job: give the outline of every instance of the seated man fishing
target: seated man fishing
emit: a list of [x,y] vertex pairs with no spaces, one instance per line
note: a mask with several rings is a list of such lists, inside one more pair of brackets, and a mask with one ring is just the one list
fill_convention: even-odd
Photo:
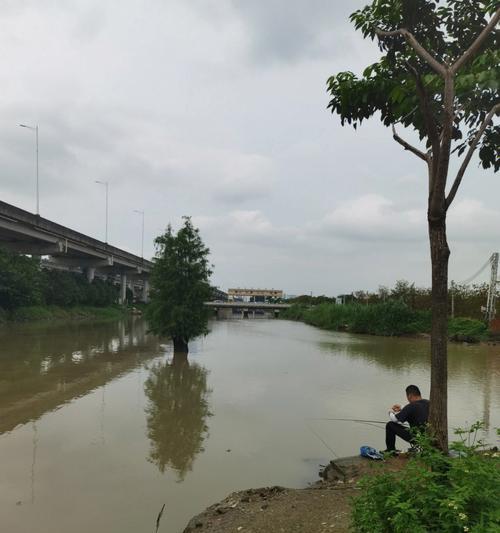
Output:
[[[406,389],[408,403],[403,409],[399,404],[393,405],[389,415],[391,420],[386,425],[386,452],[396,452],[395,444],[397,436],[413,445],[414,437],[411,430],[418,429],[424,429],[427,423],[429,414],[429,401],[422,398],[420,390],[416,385],[409,385]],[[406,422],[409,422],[410,428],[402,424]]]

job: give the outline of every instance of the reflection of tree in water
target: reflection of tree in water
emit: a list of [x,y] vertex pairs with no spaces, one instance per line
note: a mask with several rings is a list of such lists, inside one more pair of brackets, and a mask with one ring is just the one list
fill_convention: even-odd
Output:
[[176,354],[170,364],[158,364],[151,368],[149,376],[145,383],[145,391],[149,401],[146,408],[148,435],[151,441],[150,461],[158,466],[162,473],[169,467],[177,471],[179,480],[183,480],[187,472],[191,470],[196,455],[203,451],[202,443],[208,435],[207,417],[211,416],[208,403],[208,397],[211,391],[207,387],[207,370],[195,364],[189,364],[186,354]]

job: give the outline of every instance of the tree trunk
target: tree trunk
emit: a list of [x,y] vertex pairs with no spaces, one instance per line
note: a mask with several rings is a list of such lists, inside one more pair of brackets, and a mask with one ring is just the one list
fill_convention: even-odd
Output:
[[172,361],[172,366],[173,366],[177,368],[181,368],[185,366],[189,366],[188,355],[187,351],[183,352],[179,351],[174,351],[174,353]]
[[447,324],[448,320],[448,261],[450,253],[446,237],[446,211],[437,219],[429,218],[429,233],[432,269],[432,319],[431,342],[431,378],[429,422],[435,443],[443,452],[447,452],[448,448],[447,386],[447,354],[448,332]]
[[181,337],[173,337],[174,350],[174,354],[176,353],[180,353],[187,354],[188,352],[188,343]]

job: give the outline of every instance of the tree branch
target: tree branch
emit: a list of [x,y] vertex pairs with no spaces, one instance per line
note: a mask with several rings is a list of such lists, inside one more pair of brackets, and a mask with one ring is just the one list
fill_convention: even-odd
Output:
[[393,136],[394,140],[404,147],[405,150],[408,150],[424,161],[428,162],[428,156],[424,153],[401,138],[397,133],[394,125],[392,126]]
[[468,61],[475,56],[486,39],[492,31],[493,31],[500,20],[500,9],[499,7],[488,24],[479,35],[474,42],[455,63],[451,66],[451,71],[453,75]]
[[432,69],[442,76],[444,76],[446,71],[445,66],[435,59],[418,41],[411,32],[404,28],[393,31],[386,31],[376,28],[375,31],[376,35],[380,38],[396,36],[398,35],[403,37],[406,41],[424,61],[426,61]]
[[415,79],[417,94],[420,100],[420,104],[426,127],[427,135],[431,145],[432,151],[432,156],[429,161],[431,168],[431,175],[434,176],[436,174],[440,151],[440,137],[435,119],[431,109],[428,95],[417,68],[408,61],[406,63],[408,69]]
[[486,129],[492,120],[494,115],[498,112],[500,112],[500,103],[497,103],[491,110],[486,117],[471,144],[464,160],[458,172],[452,187],[446,200],[446,209],[448,209],[454,199],[466,170],[476,149],[478,144]]
[[436,219],[441,218],[446,212],[446,186],[449,169],[451,147],[454,117],[454,100],[455,96],[454,85],[454,79],[449,69],[446,69],[443,107],[442,130],[442,135],[440,141],[439,158],[435,174],[429,206],[429,217]]

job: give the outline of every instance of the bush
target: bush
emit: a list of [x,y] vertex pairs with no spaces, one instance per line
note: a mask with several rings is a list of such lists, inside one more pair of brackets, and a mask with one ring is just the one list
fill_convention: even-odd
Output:
[[21,306],[37,305],[42,303],[39,262],[29,257],[14,254],[0,248],[0,307],[7,311]]
[[477,342],[487,337],[488,333],[488,328],[484,321],[467,318],[455,318],[449,320],[448,327],[448,331],[451,339],[456,341]]
[[5,321],[7,316],[12,316],[17,320],[45,319],[54,312],[44,310],[44,306],[56,306],[64,308],[79,306],[106,307],[114,305],[117,301],[119,289],[110,281],[96,279],[90,284],[84,275],[78,273],[41,269],[39,260],[16,254],[0,248],[0,321]]
[[302,320],[309,324],[326,329],[335,330],[347,330],[354,333],[364,333],[387,336],[428,332],[430,328],[431,317],[429,312],[412,310],[405,303],[398,301],[389,301],[384,303],[368,305],[354,304],[338,305],[334,303],[325,303],[309,308],[298,305],[293,305],[283,313],[281,317],[296,320]]
[[447,457],[431,446],[429,438],[425,436],[417,437],[421,450],[417,456],[411,459],[403,470],[398,472],[386,472],[365,478],[360,482],[361,494],[353,503],[352,526],[357,533],[492,533],[500,531],[500,499],[498,495],[500,484],[500,453],[484,451],[482,443],[476,443],[476,435],[482,424],[478,423],[467,430],[457,430],[460,440],[451,446],[457,457]]

